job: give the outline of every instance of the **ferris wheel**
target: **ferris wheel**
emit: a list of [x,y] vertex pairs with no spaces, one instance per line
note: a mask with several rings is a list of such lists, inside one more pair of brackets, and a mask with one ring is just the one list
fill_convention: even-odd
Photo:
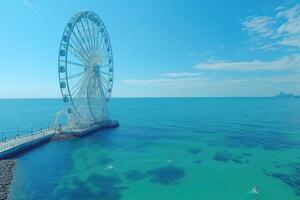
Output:
[[63,102],[67,104],[67,113],[72,115],[76,122],[100,122],[107,117],[107,102],[109,101],[111,94],[113,85],[114,71],[112,50],[108,34],[104,25],[100,18],[94,13],[90,11],[78,12],[70,19],[65,28],[61,39],[58,60],[58,64],[59,84],[62,96]]

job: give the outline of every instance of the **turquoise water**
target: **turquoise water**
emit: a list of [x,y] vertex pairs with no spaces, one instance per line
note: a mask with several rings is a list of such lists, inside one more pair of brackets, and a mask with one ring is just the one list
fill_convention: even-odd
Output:
[[[193,200],[204,199],[216,200],[222,199],[235,200],[246,199],[291,200],[300,198],[300,99],[250,98],[143,98],[139,99],[113,99],[110,104],[111,115],[113,119],[118,119],[120,123],[120,128],[98,132],[85,137],[76,139],[54,142],[44,145],[18,157],[14,180],[11,188],[10,199],[72,199],[139,200],[168,199],[176,200],[189,199]],[[50,99],[37,99],[35,100],[0,100],[0,134],[9,136],[17,133],[21,134],[28,130],[47,126],[54,118],[56,112],[63,106],[60,100]],[[251,190],[255,184],[260,190],[259,196],[252,195]]]

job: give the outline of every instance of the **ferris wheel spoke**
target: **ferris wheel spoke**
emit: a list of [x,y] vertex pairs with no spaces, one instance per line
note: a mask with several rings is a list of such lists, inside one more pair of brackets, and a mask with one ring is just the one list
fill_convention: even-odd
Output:
[[89,79],[89,78],[87,75],[82,82],[81,87],[77,87],[79,88],[77,90],[72,93],[74,93],[73,95],[81,98],[86,96],[85,94],[87,93],[85,92],[87,87],[87,83]]
[[101,98],[102,96],[103,98],[104,94],[102,91],[104,90],[102,90],[103,88],[100,78],[97,78],[97,92]]
[[88,93],[88,105],[90,109],[90,113],[91,113],[95,120],[101,120],[103,116],[105,100],[101,102],[101,99],[103,99],[103,95],[101,91],[101,87],[99,87],[99,84],[98,77],[94,77],[96,78],[90,79]]
[[86,74],[82,84],[84,87],[87,87],[87,85],[92,75],[89,73],[87,74]]
[[106,46],[105,45],[105,41],[102,41],[102,42],[99,47],[99,50],[102,51]]
[[96,25],[95,32],[95,45],[94,49],[97,56],[98,54],[97,50],[98,50],[99,39],[102,39],[100,38],[99,37],[100,33],[99,35],[100,32],[99,27],[101,26]]
[[105,89],[105,91],[108,91],[109,84],[107,80],[102,76],[100,79],[101,86],[102,85],[104,88],[101,89]]
[[100,59],[99,59],[101,64],[103,65],[106,61],[107,60],[107,56],[106,56],[105,52],[101,51],[99,52],[100,54],[99,55]]
[[77,92],[79,91],[81,87],[80,87],[79,83],[76,87],[74,85],[70,92],[72,97],[76,97]]
[[110,67],[111,65],[108,60],[109,60],[107,56],[105,57],[104,58],[101,63],[101,66],[105,66],[102,68],[108,67],[106,66]]
[[77,86],[76,90],[75,88],[71,91],[71,95],[74,97],[76,97],[78,92],[80,91],[81,87]]
[[86,24],[87,24],[87,28],[90,38],[89,36],[90,40],[90,52],[93,53],[93,37],[91,33],[90,23],[89,22],[87,18],[85,18]]
[[99,84],[98,83],[97,78],[95,81],[95,96],[99,97],[100,95],[98,91]]
[[99,71],[99,73],[110,76],[111,74],[109,72]]
[[111,76],[111,74],[104,72],[100,75],[102,79],[103,77],[107,83],[108,82],[109,84],[109,79]]
[[[93,34],[94,39],[94,43],[93,50],[96,64],[97,63],[99,63],[99,58],[97,50],[97,34],[95,30],[94,32],[94,36]],[[93,26],[95,26],[94,24]]]
[[[88,58],[89,59],[90,59],[88,54],[85,48],[87,47],[85,47],[86,45],[84,39],[83,39],[80,31],[76,23],[75,25],[77,32],[77,34],[75,30],[74,28],[73,34],[77,42],[75,44],[74,40],[73,42],[77,47],[77,43],[79,45],[80,49],[80,51],[84,52],[84,53]],[[79,36],[77,35],[78,32]]]
[[[78,37],[76,33],[74,31],[74,35],[81,46],[83,51],[84,51],[86,55],[89,59],[90,63],[92,63],[92,60],[90,56],[90,52],[88,50],[88,46],[85,41],[81,32],[79,29],[79,28],[76,23],[75,26],[77,30],[78,34],[79,32],[79,37]],[[81,23],[82,25],[82,22]],[[79,38],[80,37],[80,40]]]
[[107,90],[110,84],[108,80],[103,76],[102,75],[102,79],[105,83],[107,87],[106,88]]
[[100,50],[102,57],[104,57],[104,59],[100,62],[105,63],[103,62],[107,61],[107,60],[109,56],[109,52],[108,54],[107,49],[108,47],[104,44],[103,44]]
[[100,87],[100,91],[102,95],[100,95],[104,98],[102,99],[106,99],[107,97],[106,93],[104,92],[107,91],[107,87],[106,86],[105,91],[103,87]]
[[101,51],[103,55],[106,55],[107,54],[106,50],[107,46],[106,47],[105,41],[101,43],[103,44],[100,46],[100,53]]
[[94,53],[96,51],[95,46],[96,48],[96,41],[95,28],[95,23],[92,23],[93,31],[93,41],[94,39],[93,48]]
[[[98,29],[97,32],[97,40],[96,49],[95,47],[97,54],[99,51],[99,46],[101,43],[103,38],[102,34]],[[99,42],[99,34],[101,37]]]
[[80,76],[83,74],[84,74],[84,72],[80,72],[80,73],[73,74],[67,77],[68,79],[72,79]]
[[68,59],[67,63],[70,64],[82,67],[88,67],[91,65],[86,65],[72,61],[69,61]]
[[95,62],[94,52],[93,45],[94,41],[92,40],[94,40],[91,30],[90,24],[88,19],[86,17],[87,30],[89,34],[90,46],[90,52],[92,53],[93,57],[93,61]]
[[95,104],[94,106],[95,100],[94,102],[95,94],[95,85],[94,85],[95,83],[93,79],[91,78],[89,81],[88,85],[87,96],[88,97],[87,100],[89,108],[89,110],[94,119],[97,120],[97,117],[94,112],[95,108],[94,109]]
[[[87,34],[83,23],[81,19],[80,21],[81,29],[82,31],[83,29],[83,33],[81,33],[81,31],[80,32],[78,26],[77,29],[78,27],[78,32],[79,32],[82,39],[84,42],[87,52],[91,53],[89,51],[89,42]],[[83,35],[84,33],[84,35],[86,39],[87,40],[84,39]],[[87,41],[87,43],[85,42],[86,41]]]
[[[98,51],[98,47],[96,45],[96,52],[97,62],[100,63],[100,52]],[[99,43],[99,41],[96,42]],[[98,45],[98,44],[97,43],[97,45]]]
[[99,35],[98,26],[96,26],[96,32],[95,43],[94,50],[97,57],[98,57],[97,49],[98,43],[99,42],[98,39],[99,39],[98,36]]
[[104,43],[104,37],[102,33],[101,35],[101,39],[99,44],[97,48],[97,51],[100,58],[101,60],[101,56],[103,53],[102,54],[102,50]]
[[100,68],[106,68],[110,66],[110,64],[106,64],[104,65],[100,65]]
[[83,85],[80,87],[75,91],[74,91],[72,95],[77,98],[80,99],[85,96],[81,94],[85,94],[83,92],[85,89],[85,85]]
[[[86,49],[90,56],[91,55],[93,54],[91,54],[90,45],[91,47],[89,37],[87,33],[83,23],[81,19],[80,22],[82,28],[85,35],[85,37],[87,41]],[[93,61],[92,57],[91,60],[92,61]]]
[[72,40],[71,40],[74,45],[73,47],[73,45],[69,43],[69,46],[70,44],[73,50],[72,54],[78,58],[79,57],[80,57],[82,58],[78,60],[81,60],[81,62],[91,63],[90,59],[83,49],[82,48],[84,47],[79,47],[82,45],[77,46],[79,45],[77,44]]
[[105,46],[105,42],[103,38],[105,37],[102,35],[100,43],[98,47],[98,50],[96,50],[100,53],[99,54],[100,59],[102,59],[103,53],[102,51]]
[[87,57],[83,55],[82,52],[81,52],[71,44],[69,42],[69,47],[71,47],[70,50],[72,54],[76,57],[82,62],[84,63],[85,62],[89,63],[90,62]]
[[106,97],[103,91],[103,87],[100,80],[98,80],[98,84],[97,91],[100,97],[105,98],[106,98]]
[[79,91],[80,90],[83,85],[84,87],[84,83],[86,79],[86,78],[84,75],[78,82],[74,84],[74,85],[70,90],[70,91],[72,94],[72,96],[76,94],[78,90]]
[[97,80],[95,79],[93,82],[93,97],[98,98],[99,96],[99,95],[97,91],[97,86],[98,88],[97,84]]
[[100,78],[98,76],[96,79],[96,91],[99,96],[101,96],[101,94],[99,90],[99,89],[101,86]]
[[107,90],[109,93],[108,89],[109,91],[109,87],[110,89],[112,84],[109,80],[105,79],[105,81],[107,85]]
[[82,98],[83,97],[82,93],[84,93],[81,91],[85,90],[81,87],[78,87],[77,89],[72,92],[72,96],[76,97],[77,98]]
[[[103,64],[107,62],[109,60],[109,56],[106,55],[102,63],[103,63]],[[104,64],[106,65],[111,65],[109,64]]]

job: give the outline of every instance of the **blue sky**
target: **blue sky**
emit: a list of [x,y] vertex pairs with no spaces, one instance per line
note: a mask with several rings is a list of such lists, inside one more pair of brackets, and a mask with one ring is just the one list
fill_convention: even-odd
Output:
[[87,10],[93,11],[101,17],[109,33],[114,54],[115,78],[113,93],[113,97],[188,96],[265,96],[274,95],[283,90],[289,92],[300,93],[300,4],[296,1],[262,0],[240,1],[224,1],[219,0],[201,1],[158,0],[144,1],[133,0],[123,1],[105,0],[85,1],[5,0],[0,2],[1,23],[0,36],[0,98],[60,97],[57,70],[57,58],[60,38],[65,25],[71,16],[78,11]]

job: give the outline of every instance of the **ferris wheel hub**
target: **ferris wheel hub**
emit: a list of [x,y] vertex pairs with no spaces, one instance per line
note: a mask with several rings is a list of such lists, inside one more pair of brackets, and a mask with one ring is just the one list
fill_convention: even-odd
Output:
[[99,75],[100,73],[100,65],[95,65],[94,68],[95,75]]

